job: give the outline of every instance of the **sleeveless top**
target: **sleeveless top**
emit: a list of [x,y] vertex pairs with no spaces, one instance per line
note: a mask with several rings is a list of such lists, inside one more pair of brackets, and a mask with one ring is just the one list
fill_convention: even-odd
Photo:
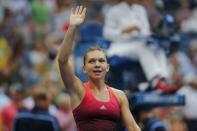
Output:
[[97,100],[92,94],[90,88],[91,88],[89,83],[84,84],[84,85],[86,89],[86,92],[84,97],[80,105],[73,110],[73,114],[75,121],[77,125],[78,131],[112,131],[116,130],[116,125],[118,121],[120,118],[120,105],[118,100],[113,92],[111,87],[107,86],[110,98],[109,101],[105,102]]

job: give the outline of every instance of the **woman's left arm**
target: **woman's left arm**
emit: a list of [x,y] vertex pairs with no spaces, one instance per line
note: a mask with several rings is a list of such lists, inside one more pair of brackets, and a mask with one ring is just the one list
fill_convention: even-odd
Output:
[[121,90],[118,94],[120,102],[121,116],[122,121],[127,130],[128,131],[141,131],[141,130],[134,119],[132,114],[131,113],[129,106],[129,103],[127,98],[124,92],[122,91]]

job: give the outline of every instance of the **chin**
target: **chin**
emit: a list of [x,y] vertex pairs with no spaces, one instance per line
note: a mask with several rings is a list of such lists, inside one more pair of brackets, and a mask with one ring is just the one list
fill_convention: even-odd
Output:
[[93,76],[90,78],[98,80],[103,79],[103,76]]
[[94,79],[102,79],[104,77],[98,76],[94,77],[92,78]]

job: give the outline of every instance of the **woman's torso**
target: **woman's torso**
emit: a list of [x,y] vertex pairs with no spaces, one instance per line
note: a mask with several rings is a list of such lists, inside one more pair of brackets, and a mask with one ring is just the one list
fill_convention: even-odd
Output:
[[90,90],[90,88],[91,88],[89,83],[86,83],[85,85],[86,91],[85,95],[79,106],[74,109],[73,112],[74,117],[79,131],[93,131],[91,130],[98,131],[114,131],[116,127],[116,124],[120,117],[120,109],[119,102],[114,93],[113,92],[111,87],[106,87],[108,88],[109,96],[110,97],[109,101],[101,101],[96,99],[95,96],[93,96]]

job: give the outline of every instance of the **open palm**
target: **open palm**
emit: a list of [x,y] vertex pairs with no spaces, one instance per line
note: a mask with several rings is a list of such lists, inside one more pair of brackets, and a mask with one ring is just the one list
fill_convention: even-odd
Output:
[[86,8],[85,8],[82,6],[77,6],[76,8],[71,10],[70,21],[70,25],[74,25],[75,26],[79,25],[84,22],[86,12]]

